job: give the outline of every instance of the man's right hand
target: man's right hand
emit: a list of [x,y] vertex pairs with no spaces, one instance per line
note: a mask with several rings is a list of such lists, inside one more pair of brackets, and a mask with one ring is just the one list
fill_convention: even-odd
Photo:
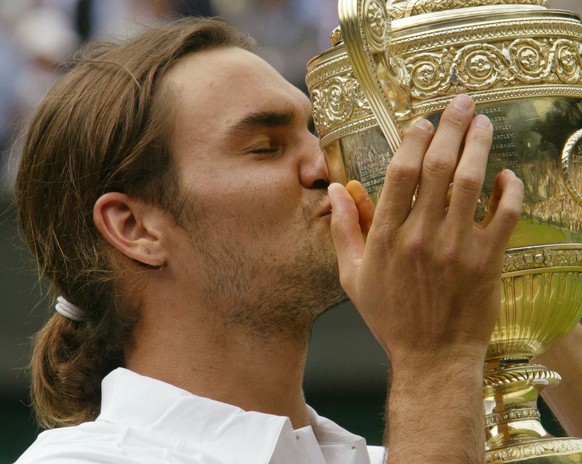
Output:
[[[482,443],[481,370],[488,343],[500,309],[501,273],[505,248],[510,235],[520,215],[523,198],[523,185],[510,170],[501,172],[496,179],[488,216],[481,224],[474,221],[475,210],[482,188],[492,137],[492,125],[485,116],[473,117],[475,106],[470,97],[457,96],[444,112],[436,134],[428,121],[419,121],[409,129],[387,169],[385,183],[367,239],[362,239],[361,214],[345,188],[333,183],[329,189],[332,206],[332,233],[337,252],[342,285],[372,331],[391,359],[393,375],[389,409],[391,457],[409,462],[439,462],[437,450],[450,445],[459,447],[459,441],[471,448],[471,442]],[[410,436],[441,437],[435,449],[425,450],[417,443],[393,442],[402,433]],[[472,427],[454,422],[460,413],[468,416]],[[450,442],[441,432],[450,426],[459,430],[450,434]],[[479,462],[463,454],[458,462]],[[408,451],[424,455],[421,460],[412,459]],[[479,450],[479,461],[484,455],[483,446],[475,445]],[[457,462],[452,453],[446,462]],[[416,425],[409,421],[416,414]]]

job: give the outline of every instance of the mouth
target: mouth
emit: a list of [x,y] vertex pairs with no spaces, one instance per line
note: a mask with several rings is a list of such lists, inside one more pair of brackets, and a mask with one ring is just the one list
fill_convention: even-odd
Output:
[[326,202],[321,211],[319,215],[320,217],[324,217],[331,216],[332,212],[331,204],[330,202]]

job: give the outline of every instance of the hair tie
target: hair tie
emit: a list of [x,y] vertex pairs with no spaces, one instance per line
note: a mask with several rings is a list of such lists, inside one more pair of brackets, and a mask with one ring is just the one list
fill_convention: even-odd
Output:
[[62,296],[58,296],[56,306],[55,304],[55,309],[58,313],[67,318],[74,321],[79,322],[85,320],[85,314],[83,310],[75,305],[71,303]]

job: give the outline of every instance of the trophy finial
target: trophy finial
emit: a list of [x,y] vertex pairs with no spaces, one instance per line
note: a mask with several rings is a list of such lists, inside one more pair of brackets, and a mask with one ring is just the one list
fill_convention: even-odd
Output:
[[340,26],[337,26],[332,32],[330,35],[330,44],[334,47],[341,43],[343,40]]

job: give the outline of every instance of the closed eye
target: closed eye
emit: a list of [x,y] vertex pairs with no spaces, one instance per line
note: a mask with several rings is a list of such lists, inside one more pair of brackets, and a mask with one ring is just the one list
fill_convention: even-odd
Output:
[[282,147],[278,145],[273,145],[273,146],[257,148],[256,149],[252,149],[251,152],[252,153],[259,156],[260,157],[266,157],[279,156],[282,152]]

